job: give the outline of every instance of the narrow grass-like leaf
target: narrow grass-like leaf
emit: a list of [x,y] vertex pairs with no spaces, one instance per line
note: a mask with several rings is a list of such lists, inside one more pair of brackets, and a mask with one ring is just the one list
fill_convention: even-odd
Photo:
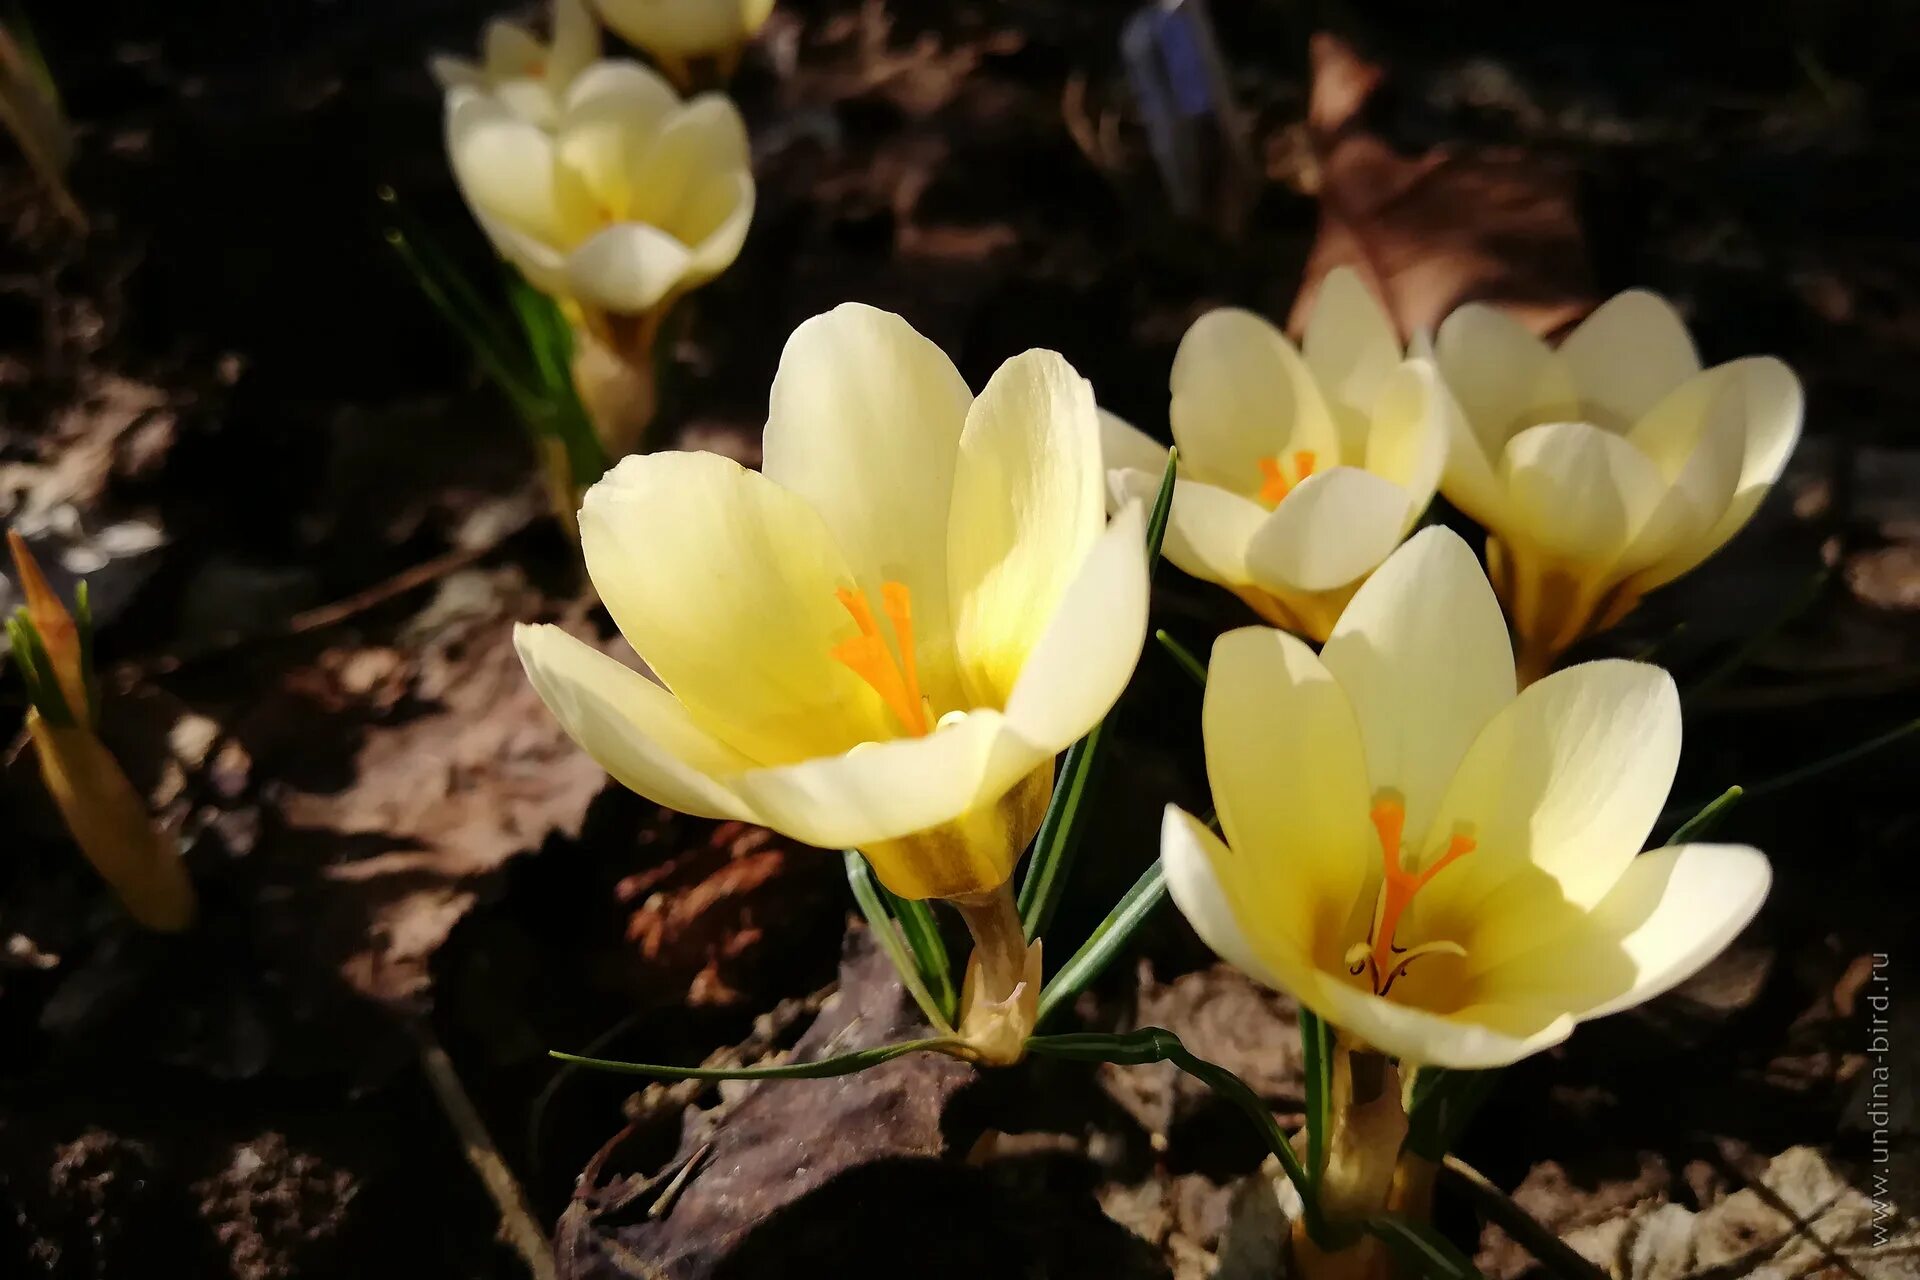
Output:
[[75,619],[81,677],[84,684],[86,723],[91,726],[99,723],[99,708],[98,681],[94,666],[94,627],[88,582],[83,577],[75,585],[73,614]]
[[1156,858],[1076,953],[1042,988],[1036,1025],[1045,1025],[1052,1013],[1070,1002],[1106,968],[1166,895],[1165,876],[1160,860]]
[[1154,631],[1154,638],[1169,655],[1180,669],[1204,689],[1207,681],[1207,667],[1188,649],[1163,629]]
[[1409,1127],[1404,1146],[1413,1153],[1436,1163],[1457,1143],[1466,1126],[1497,1084],[1502,1073],[1498,1070],[1458,1070],[1435,1067],[1421,1067],[1415,1077],[1408,1112]]
[[904,986],[933,1027],[944,1035],[951,1035],[952,1029],[948,1015],[929,990],[901,929],[881,898],[879,887],[864,856],[856,850],[848,849],[843,854],[848,881],[873,936],[894,967]]
[[1442,1173],[1454,1187],[1471,1199],[1484,1217],[1499,1226],[1538,1260],[1547,1272],[1571,1280],[1608,1280],[1607,1273],[1563,1241],[1554,1231],[1538,1221],[1483,1174],[1450,1154],[1442,1163]]
[[926,987],[949,1021],[958,1013],[958,995],[953,982],[949,956],[932,909],[926,901],[899,898],[875,879],[875,887],[890,913],[898,923]]
[[667,1080],[695,1079],[708,1080],[815,1079],[850,1074],[876,1066],[909,1053],[925,1051],[952,1052],[963,1049],[963,1043],[949,1035],[897,1043],[855,1052],[818,1061],[749,1068],[708,1068],[625,1062],[570,1054],[555,1050],[549,1050],[549,1058],[583,1068]]
[[1305,1122],[1308,1141],[1307,1170],[1316,1187],[1325,1170],[1327,1143],[1332,1128],[1332,1077],[1334,1057],[1333,1034],[1331,1025],[1303,1006],[1299,1010],[1299,1028],[1304,1050],[1304,1076]]
[[[1086,823],[1084,802],[1094,782],[1115,713],[1111,712],[1065,754],[1059,778],[1035,838],[1028,869],[1019,889],[1017,905],[1028,941],[1041,937],[1049,925],[1065,888],[1066,877]],[[1177,449],[1171,449],[1148,523],[1146,542],[1149,575],[1157,568],[1172,503],[1178,459]]]
[[[1920,718],[1916,718],[1850,747],[1758,783],[1735,788],[1743,797],[1755,797],[1786,789],[1850,764],[1920,731]],[[1717,806],[1723,808],[1732,802],[1726,792],[1712,800],[1672,807],[1660,816],[1662,822],[1681,820],[1689,822]]]
[[541,393],[545,431],[560,440],[567,454],[569,469],[576,490],[599,480],[611,462],[578,393],[572,374],[574,332],[558,305],[510,270],[507,285],[508,298],[523,332]]
[[1675,845],[1683,844],[1706,834],[1745,794],[1744,789],[1737,784],[1730,787],[1718,797],[1701,808],[1675,830],[1666,843]]
[[1364,1231],[1385,1243],[1400,1262],[1406,1274],[1428,1280],[1485,1280],[1471,1261],[1429,1224],[1416,1223],[1398,1215],[1380,1214],[1367,1218]]
[[1302,1198],[1304,1223],[1316,1243],[1326,1244],[1332,1237],[1319,1210],[1316,1192],[1289,1141],[1264,1100],[1233,1072],[1192,1054],[1172,1031],[1157,1027],[1148,1027],[1122,1034],[1082,1033],[1030,1037],[1025,1046],[1030,1053],[1063,1059],[1135,1065],[1167,1061],[1198,1080],[1251,1118]]
[[7,622],[11,651],[27,688],[29,700],[47,724],[57,727],[72,727],[76,722],[39,633],[24,608],[17,611]]

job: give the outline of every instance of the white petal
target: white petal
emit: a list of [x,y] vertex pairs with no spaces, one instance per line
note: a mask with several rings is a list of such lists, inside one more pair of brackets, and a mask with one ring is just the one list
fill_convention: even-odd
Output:
[[547,76],[555,84],[563,88],[572,81],[598,57],[601,44],[599,25],[585,0],[554,0],[552,27],[553,36],[548,55]]
[[1559,422],[1532,427],[1512,439],[1502,461],[1511,527],[1499,530],[1501,534],[1582,564],[1609,565],[1620,556],[1659,506],[1669,488],[1650,458],[1621,436],[1584,422]]
[[750,174],[743,172],[716,174],[691,193],[686,203],[674,215],[674,223],[691,237],[694,248],[691,275],[703,279],[715,276],[732,264],[744,246],[754,213],[756,191]]
[[1573,419],[1579,416],[1578,394],[1566,366],[1545,343],[1511,315],[1487,304],[1471,303],[1454,310],[1441,324],[1435,340],[1435,359],[1444,378],[1488,458],[1498,459],[1514,434],[1540,422]]
[[1144,515],[1138,504],[1125,507],[1085,555],[1050,615],[1042,614],[1044,628],[1028,651],[1006,703],[1006,717],[1024,739],[1058,752],[1086,734],[1107,714],[1124,690],[1139,659],[1148,619],[1149,580],[1144,541]]
[[[1381,391],[1402,361],[1403,348],[1396,326],[1358,274],[1343,266],[1328,273],[1320,283],[1303,334],[1302,355],[1327,401],[1346,406],[1362,421],[1373,416]],[[1349,459],[1358,455],[1359,440],[1347,441]]]
[[675,217],[708,176],[744,172],[749,170],[749,145],[744,121],[730,99],[711,93],[695,97],[667,117],[642,154],[632,160],[635,177],[633,217],[678,230]]
[[767,825],[807,843],[826,848],[860,847],[921,832],[995,802],[1020,780],[1047,761],[1053,752],[1022,740],[997,712],[976,710],[921,737],[905,737],[861,746],[853,751],[740,774],[731,784]]
[[749,818],[745,804],[721,780],[751,766],[751,762],[701,729],[678,700],[654,682],[555,626],[515,626],[514,643],[533,686],[570,736],[621,784],[654,802],[698,817]]
[[482,68],[474,62],[449,55],[437,54],[429,57],[429,70],[438,85],[444,90],[459,88],[483,89],[485,85],[485,74]]
[[1665,802],[1677,767],[1681,737],[1679,699],[1671,676],[1655,666],[1621,660],[1585,663],[1547,676],[1526,688],[1494,718],[1470,747],[1442,801],[1434,832],[1465,832],[1477,841],[1474,851],[1439,875],[1415,902],[1414,912],[1471,917],[1473,905],[1531,867],[1553,878],[1566,901],[1585,907],[1603,898],[1644,843]]
[[562,100],[562,118],[616,109],[635,119],[648,121],[657,129],[680,105],[680,98],[671,85],[649,67],[632,59],[608,59],[593,63],[571,81]]
[[638,653],[706,730],[760,763],[779,763],[845,751],[854,744],[898,732],[875,693],[831,654],[835,645],[858,632],[834,591],[851,583],[851,572],[818,514],[801,499],[727,459],[712,454],[665,452],[625,459],[588,490],[580,516],[582,548],[592,580],[614,619]]
[[1583,406],[1598,406],[1603,415],[1601,425],[1621,431],[1628,428],[1676,388],[1701,371],[1699,357],[1684,322],[1667,301],[1645,290],[1631,290],[1614,296],[1588,316],[1561,345],[1558,353],[1573,375]]
[[1356,456],[1364,460],[1366,470],[1399,486],[1409,497],[1406,527],[1411,527],[1430,503],[1441,478],[1449,443],[1448,414],[1458,412],[1440,380],[1437,368],[1428,361],[1410,361],[1391,367],[1377,386],[1365,435],[1364,448]]
[[[949,600],[963,676],[974,706],[1003,706],[1035,642],[1053,621],[1063,595],[1105,524],[1104,473],[1100,459],[1098,418],[1091,386],[1057,353],[1034,350],[1012,358],[998,369],[968,411],[955,466],[947,539]],[[1098,608],[1102,602],[1087,599],[1082,607]]]
[[1382,563],[1403,538],[1411,503],[1408,493],[1395,484],[1360,468],[1343,466],[1310,474],[1281,501],[1253,536],[1247,551],[1248,574],[1256,584],[1281,591],[1312,592],[1329,590],[1350,584]]
[[1407,837],[1424,853],[1436,837],[1424,835],[1467,749],[1516,694],[1515,667],[1505,621],[1490,584],[1471,550],[1455,533],[1436,527],[1423,530],[1391,556],[1360,588],[1334,628],[1320,656],[1350,699],[1360,727],[1372,789],[1395,788],[1404,799]]
[[1487,1069],[1511,1064],[1564,1040],[1575,1024],[1571,1016],[1540,1010],[1522,1010],[1497,1007],[1470,1007],[1443,1015],[1385,999],[1337,981],[1324,981],[1320,985],[1313,1006],[1324,1018],[1372,1046],[1405,1062],[1465,1070]]
[[463,194],[471,206],[542,240],[552,241],[560,235],[567,220],[558,183],[553,138],[543,130],[512,112],[498,99],[471,89],[456,88],[448,93],[445,132],[450,161]]
[[808,501],[823,517],[863,588],[877,602],[882,581],[901,581],[911,592],[922,686],[940,710],[966,705],[952,651],[947,548],[949,516],[959,444],[971,398],[963,380],[944,354],[897,315],[859,304],[845,304],[801,324],[787,341],[773,384],[763,446],[763,473]]
[[[1256,981],[1276,990],[1287,989],[1305,963],[1288,968],[1285,978],[1269,965],[1240,922],[1241,909],[1256,921],[1263,904],[1251,901],[1239,909],[1216,866],[1225,867],[1237,856],[1218,840],[1202,823],[1172,804],[1164,812],[1161,835],[1160,856],[1170,897],[1201,939],[1220,957]],[[1287,939],[1281,939],[1279,945],[1286,948]]]
[[1133,469],[1149,472],[1158,479],[1164,472],[1168,455],[1168,449],[1117,415],[1103,408],[1098,410],[1103,464],[1109,470]]
[[1261,460],[1305,451],[1314,453],[1316,466],[1327,469],[1341,460],[1337,430],[1309,369],[1280,329],[1251,312],[1231,308],[1209,311],[1194,322],[1182,339],[1172,367],[1170,414],[1174,439],[1180,448],[1183,474],[1250,496],[1262,487]]
[[[1200,482],[1180,478],[1176,483],[1162,548],[1164,557],[1189,575],[1233,588],[1251,582],[1247,548],[1270,514],[1260,505],[1240,495]],[[1109,473],[1110,492],[1115,503],[1136,502],[1146,505],[1155,501],[1164,471],[1122,470]]]
[[570,288],[566,272],[566,257],[554,246],[509,225],[476,209],[474,218],[501,256],[514,265],[531,284],[550,295],[565,296]]
[[1378,842],[1368,818],[1370,803],[1365,755],[1352,706],[1332,674],[1301,640],[1263,626],[1224,633],[1214,644],[1201,714],[1209,777],[1220,822],[1245,880],[1246,898],[1262,903],[1256,919],[1242,908],[1242,921],[1251,929],[1288,936],[1302,952],[1344,928],[1369,875],[1379,862]]
[[568,292],[587,303],[617,314],[638,314],[650,310],[678,286],[689,270],[691,254],[687,247],[668,233],[644,224],[624,223],[606,228],[575,249],[567,261]]

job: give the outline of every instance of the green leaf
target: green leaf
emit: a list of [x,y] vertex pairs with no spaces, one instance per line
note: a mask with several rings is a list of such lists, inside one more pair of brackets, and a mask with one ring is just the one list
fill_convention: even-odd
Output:
[[924,982],[936,1003],[944,1012],[949,1021],[958,1013],[958,995],[953,982],[949,955],[931,907],[926,901],[899,898],[876,880],[874,884],[890,913],[898,923]]
[[30,702],[47,724],[56,727],[71,727],[76,723],[38,631],[24,607],[16,611],[6,622],[14,662],[20,671]]
[[1180,669],[1204,689],[1207,682],[1207,669],[1194,654],[1162,628],[1154,632],[1154,638],[1169,655]]
[[97,725],[99,720],[99,705],[98,682],[94,664],[94,625],[90,599],[90,590],[86,579],[80,579],[75,585],[74,612],[81,673],[86,699],[86,723],[90,726]]
[[1327,1142],[1332,1130],[1332,1085],[1334,1054],[1332,1026],[1303,1006],[1299,1009],[1299,1027],[1304,1049],[1305,1095],[1305,1123],[1308,1140],[1307,1169],[1316,1186],[1325,1170]]
[[888,910],[865,857],[858,850],[848,849],[843,854],[848,881],[873,936],[896,970],[904,986],[935,1030],[949,1036],[952,1031],[949,1015],[929,990],[901,929]]
[[611,463],[579,395],[572,373],[575,332],[558,305],[509,268],[506,285],[509,302],[523,332],[545,408],[543,431],[562,441],[575,489],[582,488],[599,479]]
[[1313,1241],[1323,1244],[1331,1239],[1329,1228],[1319,1211],[1316,1192],[1289,1141],[1264,1100],[1233,1072],[1193,1055],[1173,1032],[1157,1027],[1148,1027],[1122,1034],[1082,1033],[1030,1037],[1025,1046],[1030,1053],[1069,1060],[1110,1062],[1124,1066],[1167,1061],[1197,1079],[1252,1120],[1302,1198],[1304,1222]]
[[962,1057],[963,1042],[951,1037],[942,1036],[898,1043],[855,1052],[818,1061],[749,1068],[707,1068],[625,1062],[577,1055],[550,1049],[549,1058],[588,1069],[667,1080],[695,1079],[704,1080],[815,1079],[856,1073],[910,1053],[926,1051],[951,1053]]
[[[1045,933],[1064,891],[1067,874],[1085,827],[1085,799],[1094,782],[1115,713],[1111,712],[1065,753],[1060,775],[1036,836],[1028,869],[1019,889],[1017,904],[1026,936],[1030,942]],[[1171,451],[1149,519],[1146,536],[1149,574],[1157,567],[1171,508],[1177,464],[1177,448]]]
[[1068,1004],[1108,966],[1166,895],[1165,877],[1161,862],[1156,858],[1076,953],[1044,986],[1039,1001],[1037,1024],[1044,1025],[1055,1011]]
[[[1729,789],[1740,794],[1732,798],[1724,792],[1713,800],[1671,807],[1661,815],[1661,823],[1684,819],[1682,830],[1687,830],[1690,824],[1717,808],[1721,813],[1738,798],[1760,796],[1789,788],[1850,764],[1920,731],[1920,718],[1915,718],[1859,743],[1759,783]],[[1679,843],[1678,832],[1668,843]]]
[[1737,784],[1730,787],[1717,798],[1702,807],[1673,832],[1667,843],[1672,844],[1684,844],[1703,835],[1715,825],[1745,794],[1744,789]]
[[1471,1261],[1429,1224],[1414,1222],[1398,1215],[1380,1214],[1367,1218],[1363,1229],[1386,1244],[1409,1275],[1421,1277],[1425,1280],[1485,1280]]
[[1409,1127],[1404,1146],[1416,1154],[1436,1163],[1457,1143],[1466,1126],[1497,1084],[1501,1076],[1500,1070],[1459,1070],[1422,1066],[1414,1077],[1411,1102],[1408,1109]]

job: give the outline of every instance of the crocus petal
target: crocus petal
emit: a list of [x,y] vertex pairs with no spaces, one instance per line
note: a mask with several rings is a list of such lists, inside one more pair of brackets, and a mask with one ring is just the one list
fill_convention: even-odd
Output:
[[834,593],[853,577],[823,520],[804,500],[728,459],[705,453],[665,452],[625,459],[588,490],[580,515],[582,548],[592,580],[615,621],[645,662],[709,732],[765,765],[845,751],[857,743],[894,733],[878,696],[830,651],[858,631]]
[[[1164,557],[1186,573],[1210,582],[1237,587],[1251,582],[1247,551],[1255,535],[1270,516],[1266,509],[1239,494],[1196,481],[1179,479],[1176,484],[1162,549]],[[1164,471],[1122,470],[1108,473],[1113,503],[1138,502],[1148,505],[1155,500]]]
[[971,396],[948,357],[897,315],[859,304],[845,304],[801,324],[787,341],[773,384],[763,444],[763,473],[806,500],[821,514],[849,561],[860,585],[877,603],[883,581],[899,581],[911,590],[921,685],[940,708],[967,705],[952,653],[947,542],[954,470]]
[[1328,468],[1341,460],[1337,431],[1309,369],[1282,332],[1263,318],[1243,310],[1229,308],[1210,311],[1196,320],[1181,340],[1172,368],[1170,413],[1173,436],[1181,451],[1182,470],[1201,480],[1251,496],[1263,484],[1261,461],[1305,450],[1316,454],[1316,466]]
[[1039,634],[1052,622],[1061,598],[1105,524],[1104,475],[1100,460],[1099,429],[1092,389],[1057,353],[1034,350],[1005,361],[971,405],[959,443],[947,534],[949,601],[963,674],[973,706],[1003,706]]
[[[1472,1007],[1441,1014],[1395,1002],[1334,980],[1320,981],[1309,1006],[1330,1022],[1375,1048],[1408,1063],[1466,1070],[1486,1069],[1507,1065],[1563,1041],[1576,1023],[1572,1016],[1540,1010],[1520,1010],[1497,1007]],[[1498,1024],[1516,1023],[1509,1029]]]
[[1565,901],[1584,908],[1604,898],[1642,845],[1665,803],[1677,766],[1681,736],[1679,700],[1672,678],[1658,667],[1621,659],[1585,663],[1548,676],[1527,687],[1494,718],[1469,748],[1445,795],[1432,831],[1466,833],[1476,841],[1474,851],[1439,875],[1414,903],[1416,915],[1430,909],[1449,919],[1471,918],[1473,905],[1530,866],[1555,880]]
[[531,284],[549,294],[565,296],[570,288],[566,268],[566,255],[551,245],[477,209],[473,213],[476,221],[501,256],[518,268]]
[[559,235],[568,220],[559,186],[553,139],[542,129],[515,114],[496,98],[472,89],[456,88],[447,95],[446,142],[455,176],[469,205],[538,238],[549,240]]
[[744,122],[733,102],[721,95],[709,93],[695,97],[670,115],[644,149],[631,160],[634,176],[633,218],[672,227],[675,214],[708,174],[746,171],[749,166],[749,146]]
[[677,286],[688,272],[692,257],[688,247],[664,231],[644,224],[622,223],[606,228],[579,246],[567,259],[568,292],[586,303],[619,314],[640,314],[653,308]]
[[429,70],[438,85],[444,90],[459,88],[483,89],[486,82],[485,72],[479,64],[450,55],[436,54],[429,57]]
[[1437,837],[1425,834],[1457,767],[1476,738],[1516,696],[1514,660],[1501,608],[1475,555],[1455,533],[1436,526],[1420,532],[1396,552],[1363,584],[1337,622],[1320,658],[1346,692],[1358,721],[1372,787],[1398,790],[1405,806],[1405,830],[1417,853],[1427,853]]
[[1765,855],[1747,846],[1702,844],[1666,847],[1637,857],[1579,927],[1544,940],[1540,946],[1485,973],[1477,984],[1485,999],[1516,998],[1551,1001],[1587,1020],[1635,1006],[1665,992],[1697,972],[1747,926],[1762,904],[1771,885],[1771,870]]
[[482,55],[486,71],[491,78],[498,79],[535,74],[547,60],[547,47],[527,28],[506,19],[494,18],[487,23],[482,38]]
[[651,680],[557,627],[521,625],[515,626],[514,643],[534,688],[570,736],[621,784],[656,803],[703,818],[750,818],[745,804],[719,780],[751,767],[753,763],[700,728],[677,699]]
[[1455,409],[1434,365],[1426,361],[1409,361],[1390,367],[1376,386],[1364,447],[1353,456],[1363,459],[1366,470],[1399,486],[1408,496],[1408,510],[1402,529],[1410,528],[1430,503],[1440,480],[1448,448],[1449,426],[1444,417]]
[[1527,543],[1582,564],[1611,565],[1660,504],[1668,486],[1651,460],[1621,436],[1584,422],[1557,422],[1529,428],[1510,441],[1501,464],[1508,491],[1508,513],[1513,526],[1498,531],[1506,538]]
[[[1349,420],[1363,423],[1374,414],[1376,403],[1386,383],[1402,361],[1402,346],[1396,326],[1355,271],[1342,267],[1329,272],[1319,284],[1303,336],[1301,352],[1325,399],[1350,409]],[[1364,441],[1353,437],[1343,442],[1343,454],[1349,461],[1358,458]]]
[[[1237,881],[1236,855],[1195,818],[1170,804],[1163,814],[1160,853],[1169,895],[1197,934],[1216,954],[1256,981],[1280,991],[1313,984],[1305,954],[1287,935],[1271,939],[1264,948],[1256,944],[1241,921],[1228,881]],[[1256,930],[1267,917],[1260,903],[1246,903],[1246,918]],[[1265,949],[1295,960],[1293,964],[1270,965],[1263,955]]]
[[1021,779],[1048,761],[1052,752],[1022,740],[996,711],[980,710],[943,725],[926,735],[865,744],[851,751],[743,773],[730,783],[767,825],[807,843],[826,848],[863,847],[924,831],[994,803]]
[[1089,549],[1049,615],[1039,613],[1045,628],[1030,645],[1005,704],[1008,720],[1023,738],[1053,751],[1062,750],[1096,726],[1118,700],[1137,665],[1145,637],[1149,598],[1149,577],[1145,554],[1143,509],[1136,504],[1125,507]]
[[609,63],[594,67],[570,89],[555,134],[560,160],[583,179],[603,209],[625,211],[633,205],[636,157],[652,147],[665,122],[679,110],[679,100],[657,75],[634,63]]
[[1332,674],[1302,640],[1270,628],[1250,627],[1224,633],[1214,644],[1203,702],[1202,727],[1209,777],[1220,822],[1255,904],[1243,908],[1243,921],[1283,932],[1302,951],[1312,951],[1318,938],[1342,927],[1379,855],[1377,839],[1367,817],[1370,805],[1364,749],[1352,705]]
[[650,68],[633,59],[608,59],[593,63],[571,81],[562,100],[563,118],[614,111],[621,112],[632,118],[648,121],[655,129],[680,106],[680,98],[669,83]]
[[549,79],[564,87],[598,58],[601,45],[600,27],[585,0],[555,0],[552,27],[553,38],[548,53],[546,72]]
[[1098,413],[1103,464],[1109,471],[1131,469],[1151,472],[1157,478],[1164,473],[1169,450],[1145,433],[1103,407]]
[[702,279],[716,275],[732,264],[744,246],[754,213],[756,192],[751,176],[743,171],[715,174],[698,186],[673,216],[673,225],[689,236],[694,247],[689,276]]
[[1676,388],[1701,371],[1700,360],[1684,321],[1667,301],[1645,290],[1630,290],[1608,300],[1584,320],[1559,347],[1559,356],[1571,371],[1583,405],[1601,412],[1601,425],[1624,432]]
[[1469,303],[1453,311],[1440,325],[1435,342],[1435,359],[1444,378],[1488,458],[1499,459],[1512,436],[1527,427],[1547,420],[1570,420],[1579,417],[1579,397],[1567,367],[1543,341],[1506,312],[1485,304]]
[[1406,527],[1410,500],[1408,493],[1390,481],[1359,468],[1344,466],[1311,474],[1291,491],[1255,533],[1247,549],[1248,574],[1256,584],[1280,591],[1318,592],[1346,586],[1381,564],[1400,541]]
[[736,3],[717,3],[713,0],[599,0],[600,11],[608,25],[636,46],[661,56],[680,58],[715,53],[741,42],[765,21],[773,0],[740,0]]

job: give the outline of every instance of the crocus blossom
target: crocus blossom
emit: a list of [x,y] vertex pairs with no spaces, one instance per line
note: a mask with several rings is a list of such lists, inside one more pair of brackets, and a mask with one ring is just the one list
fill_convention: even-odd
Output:
[[1003,363],[976,399],[942,351],[893,314],[852,303],[801,324],[787,344],[773,385],[760,474],[709,453],[670,452],[627,458],[587,492],[580,516],[582,551],[602,600],[657,682],[552,626],[520,626],[516,643],[532,682],[572,736],[618,780],[651,800],[691,814],[756,821],[816,846],[861,848],[889,889],[907,898],[968,898],[1003,887],[1047,805],[1054,755],[1094,726],[1117,699],[1138,659],[1147,620],[1147,572],[1141,508],[1130,505],[1108,524],[1091,388],[1055,353],[1033,350]]
[[[1322,283],[1300,350],[1265,318],[1235,308],[1210,311],[1193,323],[1178,348],[1171,375],[1171,425],[1180,465],[1164,552],[1182,571],[1229,588],[1275,625],[1322,640],[1354,590],[1407,535],[1431,501],[1441,475],[1448,431],[1441,418],[1449,406],[1430,361],[1405,359],[1395,327],[1356,275],[1341,268]],[[1103,439],[1115,502],[1151,498],[1164,470],[1167,450],[1114,416],[1103,417]]]
[[1210,947],[1259,981],[1289,992],[1357,1042],[1414,1063],[1477,1069],[1511,1062],[1562,1040],[1577,1023],[1641,1003],[1691,975],[1728,943],[1755,914],[1771,883],[1767,859],[1744,845],[1688,844],[1639,853],[1666,800],[1680,750],[1680,709],[1672,678],[1655,666],[1619,660],[1590,662],[1552,674],[1519,692],[1503,616],[1476,559],[1455,534],[1436,527],[1410,540],[1359,590],[1319,656],[1297,638],[1259,626],[1223,634],[1213,649],[1202,719],[1208,771],[1224,840],[1179,808],[1168,808],[1161,847],[1171,896]]
[[708,57],[717,61],[723,74],[731,72],[745,43],[760,29],[773,9],[773,0],[596,0],[607,26],[655,59],[674,79],[686,83],[689,61]]
[[587,67],[567,87],[550,131],[528,120],[500,95],[461,85],[446,94],[446,142],[457,182],[473,214],[496,248],[538,288],[577,309],[590,332],[617,350],[628,346],[615,331],[626,318],[646,316],[730,266],[741,249],[753,214],[754,192],[745,127],[736,108],[722,95],[704,94],[684,102],[659,75],[633,61],[607,60]]
[[545,42],[525,26],[498,18],[487,24],[478,63],[442,54],[430,59],[430,68],[443,89],[472,88],[495,95],[510,111],[547,130],[558,125],[565,96],[574,79],[600,56],[600,30],[585,0],[554,0],[551,42]]
[[1439,328],[1434,353],[1461,412],[1442,487],[1449,500],[1489,530],[1488,568],[1521,642],[1521,661],[1529,679],[1549,668],[1555,656],[1586,634],[1612,626],[1647,593],[1696,567],[1742,529],[1781,472],[1799,436],[1803,411],[1802,386],[1788,367],[1772,357],[1749,357],[1704,370],[1685,324],[1667,302],[1645,291],[1630,291],[1603,304],[1554,350],[1499,309],[1474,303],[1456,310]]

